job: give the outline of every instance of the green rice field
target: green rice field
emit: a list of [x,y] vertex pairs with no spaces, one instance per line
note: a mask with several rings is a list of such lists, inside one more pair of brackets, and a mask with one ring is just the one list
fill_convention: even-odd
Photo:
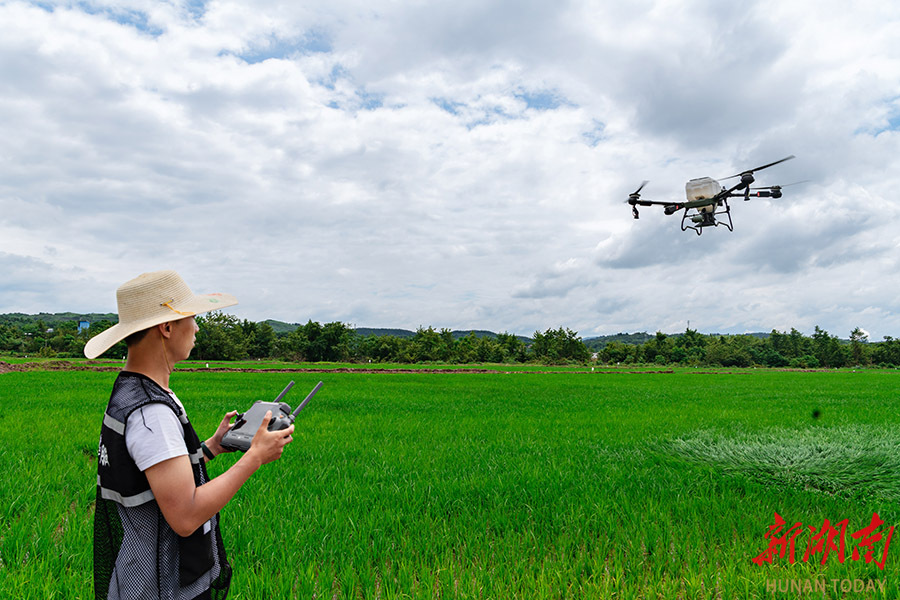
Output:
[[[356,372],[332,366],[320,372],[280,372],[271,365],[242,371],[206,370],[175,372],[171,381],[202,438],[210,435],[224,412],[273,398],[292,378],[298,384],[285,400],[294,405],[321,379],[326,384],[298,419],[294,441],[279,461],[263,467],[222,512],[224,539],[235,571],[230,599],[426,598],[518,599],[595,598],[900,598],[900,531],[889,546],[884,567],[850,557],[857,542],[850,534],[867,527],[876,512],[884,522],[881,533],[900,523],[900,372],[887,370],[797,372],[765,371],[635,371],[485,367],[486,372]],[[92,590],[92,522],[99,426],[116,372],[31,370],[0,375],[0,598],[91,598]],[[765,551],[775,512],[807,529],[796,538],[797,560],[791,565],[786,556],[758,566],[752,559]],[[844,562],[834,550],[821,565],[822,551],[803,561],[803,553],[826,518],[836,528],[846,519]],[[223,472],[237,457],[227,454],[209,464],[211,475]],[[880,562],[885,538],[872,546]]]

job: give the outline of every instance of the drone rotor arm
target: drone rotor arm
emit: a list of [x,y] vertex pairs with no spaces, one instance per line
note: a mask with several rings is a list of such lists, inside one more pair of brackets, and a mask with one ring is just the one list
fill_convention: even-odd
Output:
[[656,201],[633,198],[635,199],[630,198],[625,202],[630,205],[649,206],[659,205],[662,206],[671,206],[679,203],[668,201]]
[[632,207],[632,214],[634,219],[639,219],[639,212],[637,208],[639,206],[643,206],[647,207],[652,206],[663,206],[665,214],[670,215],[684,207],[683,204],[674,202],[657,201],[641,199],[636,191],[624,202]]
[[783,185],[776,185],[755,187],[751,189],[752,195],[756,197],[763,197],[782,198],[782,188],[788,187],[808,182],[810,180],[805,180]]
[[731,197],[743,196],[743,194],[734,194],[735,191],[743,189],[743,183],[739,183],[729,188],[723,188],[714,198],[716,201]]
[[671,215],[685,207],[684,204],[678,203],[666,203],[664,207],[664,213],[667,215]]

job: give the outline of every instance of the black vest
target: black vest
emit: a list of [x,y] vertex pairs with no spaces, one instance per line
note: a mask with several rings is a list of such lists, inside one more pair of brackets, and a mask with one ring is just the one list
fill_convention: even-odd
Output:
[[[126,447],[125,426],[131,413],[147,404],[158,403],[168,406],[180,420],[184,430],[184,440],[191,462],[195,486],[200,486],[209,481],[198,436],[181,408],[169,394],[151,379],[141,374],[122,371],[116,380],[102,424],[98,456],[97,500],[94,523],[94,581],[96,598],[107,598],[111,580],[115,577],[115,589],[120,597],[193,597],[199,588],[212,590],[212,598],[219,600],[227,596],[231,573],[221,540],[218,515],[212,519],[210,527],[201,527],[188,537],[178,536],[169,526],[158,507],[146,477],[133,461]],[[149,555],[136,561],[131,557],[137,552]],[[129,558],[120,557],[124,544]],[[204,576],[209,585],[197,582]]]

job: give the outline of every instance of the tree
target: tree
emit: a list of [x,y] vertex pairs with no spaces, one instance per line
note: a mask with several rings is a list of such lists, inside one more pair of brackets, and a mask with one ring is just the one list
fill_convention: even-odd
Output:
[[720,336],[717,338],[713,338],[707,346],[706,356],[709,363],[716,364],[726,367],[750,367],[753,363],[753,358],[750,349],[750,336]]
[[497,335],[496,341],[501,351],[501,358],[499,362],[513,361],[518,362],[525,362],[526,358],[526,346],[523,341],[516,336],[507,332],[504,332]]
[[274,330],[270,324],[265,322],[256,323],[245,319],[241,324],[241,328],[245,337],[247,338],[248,352],[250,358],[270,358],[276,356],[276,344],[277,338]]
[[811,350],[810,340],[806,338],[798,331],[792,327],[788,337],[787,346],[788,344],[788,353],[783,353],[787,359],[796,358],[810,354]]
[[654,338],[644,344],[644,353],[645,357],[648,362],[654,362],[658,364],[666,364],[671,361],[671,356],[674,345],[672,340],[664,333],[658,330]]
[[415,335],[411,339],[407,351],[408,362],[446,362],[450,360],[454,343],[451,330],[443,328],[439,332],[430,326],[426,329],[418,328]]
[[321,344],[322,352],[320,360],[336,362],[349,360],[351,341],[357,334],[346,325],[340,322],[333,322],[325,324],[322,328],[321,339]]
[[872,353],[873,360],[876,364],[886,366],[895,366],[900,365],[900,339],[895,339],[890,336],[884,336],[883,342],[877,343]]
[[543,333],[536,331],[534,335],[531,349],[534,357],[542,362],[551,364],[572,361],[587,361],[592,354],[573,330],[560,328],[556,330],[548,329]]
[[837,368],[845,366],[847,360],[847,356],[837,337],[829,335],[827,331],[823,330],[816,325],[813,337],[813,352],[820,365],[827,368]]
[[453,346],[453,358],[454,362],[463,363],[473,363],[478,361],[478,339],[472,331],[465,336],[456,340]]
[[368,359],[379,362],[401,362],[400,358],[405,348],[407,341],[396,336],[390,335],[384,335],[380,336],[370,335],[363,338],[358,345],[358,358],[364,359]]
[[616,341],[612,341],[599,351],[599,359],[606,364],[632,362],[629,360],[633,355],[638,346],[631,345]]
[[195,345],[190,358],[212,360],[240,360],[248,357],[248,342],[240,322],[235,316],[213,311],[206,315],[196,316],[196,320],[199,330],[196,336]]
[[0,351],[7,352],[21,352],[25,344],[22,333],[17,327],[4,325],[0,324]]
[[870,356],[867,348],[868,334],[857,327],[850,333],[850,343],[851,341],[850,356],[853,364],[858,365],[865,365],[870,363]]
[[306,324],[298,327],[287,335],[281,344],[283,354],[290,360],[315,362],[319,360],[322,353],[320,346],[321,342],[321,326],[318,322],[314,322],[310,319]]
[[282,342],[281,347],[282,352],[287,358],[311,362],[336,361],[348,360],[350,356],[351,337],[357,335],[344,324],[339,322],[328,323],[323,326],[317,322],[310,320],[305,324],[292,331]]
[[697,330],[693,330],[686,328],[685,332],[679,336],[675,337],[673,342],[674,347],[670,352],[670,362],[675,362],[683,364],[703,364],[706,360],[706,352],[707,336],[699,334]]
[[770,344],[766,343],[761,343],[750,350],[753,358],[754,363],[770,367],[784,367],[790,364],[788,360]]

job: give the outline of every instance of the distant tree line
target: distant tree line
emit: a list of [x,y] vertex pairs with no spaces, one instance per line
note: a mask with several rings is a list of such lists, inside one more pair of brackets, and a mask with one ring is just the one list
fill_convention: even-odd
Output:
[[[244,320],[218,311],[196,317],[199,328],[191,358],[201,360],[226,360],[271,359],[312,362],[468,363],[557,362],[587,362],[592,354],[575,332],[562,328],[536,332],[531,340],[507,333],[478,336],[473,332],[457,338],[450,329],[419,328],[413,335],[361,335],[348,325],[338,322],[322,324],[311,320],[288,331],[278,332],[268,323]],[[0,353],[44,357],[81,357],[86,341],[115,323],[109,319],[98,319],[79,332],[77,318],[66,321],[49,318],[26,319],[24,315],[0,315]],[[119,342],[101,357],[122,359],[126,354],[125,342]]]
[[[79,323],[77,319],[61,320],[53,315],[44,315],[28,319],[29,315],[14,314],[12,315],[0,315],[0,353],[11,355],[50,357],[83,357],[83,347],[90,338],[115,324],[116,315],[108,315],[95,321],[90,322],[90,326],[79,331]],[[112,347],[105,356],[124,356],[125,350],[124,342]]]
[[[386,334],[362,334],[340,322],[321,324],[311,320],[288,331],[276,332],[269,323],[244,320],[218,311],[196,317],[199,328],[191,358],[202,360],[228,360],[269,359],[312,362],[451,363],[461,364],[533,362],[547,364],[584,363],[595,361],[603,364],[750,367],[834,368],[852,366],[900,367],[900,340],[887,336],[880,342],[869,342],[865,333],[858,328],[851,332],[849,340],[841,340],[816,326],[813,336],[805,336],[795,329],[785,333],[773,330],[768,335],[708,335],[689,329],[680,334],[630,334],[624,339],[645,340],[641,343],[620,341],[625,334],[610,337],[614,340],[592,349],[574,331],[564,328],[536,331],[530,339],[507,333],[456,336],[448,329],[420,328],[412,335]],[[79,332],[77,320],[28,319],[23,315],[0,315],[0,354],[51,357],[81,357],[86,340],[114,324],[111,319],[101,318]],[[120,359],[127,353],[121,341],[102,356]]]
[[546,362],[585,362],[591,358],[591,353],[574,331],[563,328],[536,333],[529,344],[514,334],[477,335],[473,332],[456,339],[450,329],[419,328],[412,336],[391,335],[361,335],[345,324],[338,322],[322,324],[311,320],[289,332],[277,335],[269,324],[243,321],[226,314],[212,313],[196,318],[200,328],[192,356],[201,359],[224,359],[229,360],[269,358],[308,362],[454,363],[506,363],[531,361]]
[[900,342],[887,335],[882,342],[869,343],[866,334],[859,328],[854,329],[848,341],[841,340],[816,325],[813,336],[807,338],[794,328],[788,334],[773,330],[767,336],[749,335],[704,335],[688,328],[683,334],[669,335],[659,332],[645,343],[632,345],[619,342],[611,342],[598,351],[596,359],[607,364],[645,364],[703,366],[748,367],[752,366],[806,368],[836,368],[854,366],[872,366],[893,367],[900,366]]

